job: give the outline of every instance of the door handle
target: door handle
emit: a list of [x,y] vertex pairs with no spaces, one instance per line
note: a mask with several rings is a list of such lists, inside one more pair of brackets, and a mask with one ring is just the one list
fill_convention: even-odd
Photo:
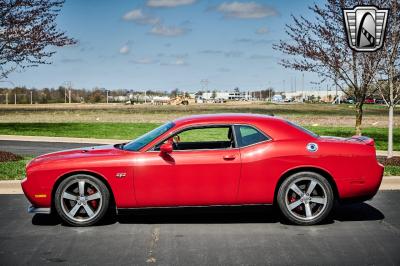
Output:
[[236,157],[236,155],[232,154],[231,155],[227,155],[223,156],[223,159],[226,160],[234,160]]

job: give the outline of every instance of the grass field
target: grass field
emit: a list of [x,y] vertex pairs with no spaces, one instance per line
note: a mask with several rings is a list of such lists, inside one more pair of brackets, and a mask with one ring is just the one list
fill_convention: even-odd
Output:
[[[303,125],[336,126],[350,127],[354,126],[355,116],[355,109],[353,105],[311,104],[274,104],[262,102],[231,102],[224,104],[196,104],[187,106],[165,105],[160,106],[147,104],[135,105],[109,104],[79,104],[11,105],[0,105],[0,123],[16,123],[14,122],[26,123],[30,122],[37,123],[51,123],[80,122],[85,123],[108,122],[133,123],[162,123],[179,117],[196,114],[219,113],[242,113],[273,114],[290,120]],[[364,114],[363,123],[364,127],[387,127],[387,110],[384,106],[376,105],[366,105]],[[400,108],[396,108],[394,117],[396,125],[400,126]]]
[[[117,139],[128,140],[133,139],[143,134],[160,125],[159,123],[0,123],[0,135],[15,135],[38,136],[72,137],[89,138],[94,138]],[[339,127],[307,126],[307,128],[320,135],[330,136],[349,137],[355,134],[353,127]],[[387,129],[370,127],[363,130],[364,135],[374,138],[376,143],[377,150],[383,150],[387,149]],[[400,150],[400,128],[394,128],[394,150]]]
[[10,180],[21,179],[24,177],[25,173],[25,165],[26,165],[28,161],[32,159],[32,157],[24,157],[24,159],[19,161],[4,162],[0,162],[0,180]]

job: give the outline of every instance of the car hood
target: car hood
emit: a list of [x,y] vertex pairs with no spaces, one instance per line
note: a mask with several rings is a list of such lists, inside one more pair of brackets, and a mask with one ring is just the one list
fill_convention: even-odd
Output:
[[103,146],[84,147],[75,149],[65,150],[57,152],[50,153],[38,156],[31,161],[29,163],[27,166],[35,163],[39,163],[57,160],[71,159],[84,158],[90,157],[105,156],[119,155],[124,151],[120,149],[116,148],[116,145],[101,145]]

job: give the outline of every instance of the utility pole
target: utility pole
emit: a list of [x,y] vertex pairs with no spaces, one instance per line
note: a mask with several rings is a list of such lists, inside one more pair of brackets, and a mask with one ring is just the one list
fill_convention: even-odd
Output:
[[16,106],[17,102],[17,95],[18,94],[14,93],[14,103]]
[[[66,81],[62,84],[65,84],[64,90],[65,92],[65,99],[64,103],[68,103],[67,102],[67,96],[69,101],[68,102],[71,103],[71,92],[72,82],[70,81]],[[68,90],[68,96],[67,93],[67,88]]]
[[8,91],[6,94],[6,105],[8,105]]
[[30,104],[33,104],[33,93],[31,89],[30,94]]
[[109,101],[109,90],[106,90],[106,102],[108,105]]

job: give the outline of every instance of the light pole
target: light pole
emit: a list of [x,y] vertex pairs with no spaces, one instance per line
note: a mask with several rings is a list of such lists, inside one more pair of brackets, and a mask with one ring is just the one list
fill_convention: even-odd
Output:
[[[65,89],[64,87],[65,94],[64,92],[65,96],[65,103],[67,103],[67,96],[69,100],[69,103],[71,103],[71,92],[72,82],[70,81],[66,81],[62,84],[65,84]],[[67,88],[68,90],[68,97],[67,94]]]

